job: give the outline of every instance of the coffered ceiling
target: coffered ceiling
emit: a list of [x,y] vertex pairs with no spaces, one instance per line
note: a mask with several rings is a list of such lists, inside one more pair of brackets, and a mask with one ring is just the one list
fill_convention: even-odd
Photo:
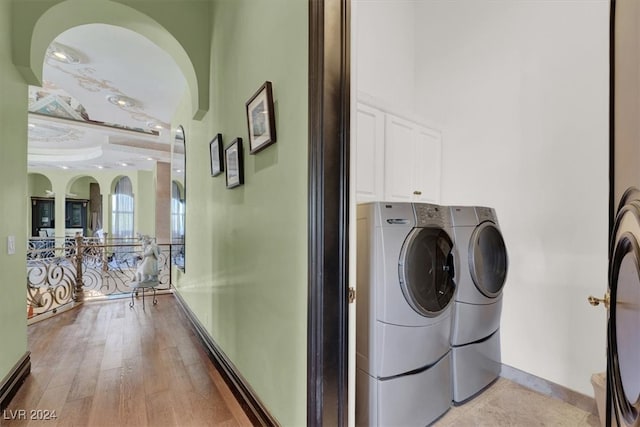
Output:
[[124,28],[101,24],[91,24],[73,28],[59,35],[47,50],[43,71],[43,87],[29,87],[29,169],[151,169],[156,161],[171,162],[171,135],[170,122],[187,89],[185,79],[171,57],[143,36]]

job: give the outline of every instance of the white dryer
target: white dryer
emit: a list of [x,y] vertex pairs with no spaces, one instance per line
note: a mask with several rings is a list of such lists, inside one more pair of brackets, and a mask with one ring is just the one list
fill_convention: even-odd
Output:
[[502,292],[506,280],[508,261],[506,248],[494,209],[485,207],[472,207],[454,206],[450,208],[458,261],[458,287],[455,299],[451,336],[452,356],[453,403],[460,403],[474,396],[490,384],[499,376],[501,368],[501,355],[499,330],[502,304]]
[[448,208],[429,204],[395,203],[376,202],[359,205],[357,212],[357,280],[356,329],[356,424],[376,426],[428,425],[450,409],[451,400],[450,336],[452,304],[455,291],[450,215]]

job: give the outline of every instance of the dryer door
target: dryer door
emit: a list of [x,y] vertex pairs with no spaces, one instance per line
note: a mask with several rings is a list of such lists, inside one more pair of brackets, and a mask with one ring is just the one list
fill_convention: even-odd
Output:
[[608,336],[609,340],[608,353],[609,365],[608,370],[611,389],[618,413],[627,425],[636,425],[640,420],[640,374],[638,370],[638,352],[640,348],[640,312],[636,303],[640,300],[640,249],[635,235],[631,233],[624,233],[617,242],[612,263],[610,297],[612,303],[610,307]]
[[499,295],[505,283],[507,273],[508,263],[506,247],[500,231],[492,221],[484,221],[474,231],[470,239],[469,246],[469,267],[474,284],[481,293],[490,298],[494,298]]
[[407,237],[403,245],[400,256],[399,267],[400,285],[405,298],[409,304],[415,311],[424,316],[433,317],[442,312],[452,301],[455,289],[453,259],[452,252],[453,244],[451,238],[444,230],[437,228],[414,228]]
[[607,416],[610,421],[616,421],[618,425],[640,425],[640,372],[637,367],[640,348],[640,278],[640,246],[638,240],[640,236],[640,202],[633,200],[620,208],[614,226],[609,268],[609,290],[610,296],[607,356],[608,361],[607,378],[609,391]]

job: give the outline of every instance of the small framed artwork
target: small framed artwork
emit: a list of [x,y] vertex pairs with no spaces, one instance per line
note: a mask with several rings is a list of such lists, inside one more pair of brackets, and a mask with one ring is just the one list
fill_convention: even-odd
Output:
[[212,177],[216,176],[220,174],[224,171],[223,149],[222,134],[218,134],[210,141],[210,168]]
[[246,109],[249,138],[250,154],[254,154],[264,149],[270,145],[276,142],[276,136],[275,117],[273,99],[272,86],[271,82],[266,81],[250,99],[246,103]]
[[233,188],[241,185],[244,183],[243,172],[243,156],[242,139],[238,137],[225,149],[226,188]]

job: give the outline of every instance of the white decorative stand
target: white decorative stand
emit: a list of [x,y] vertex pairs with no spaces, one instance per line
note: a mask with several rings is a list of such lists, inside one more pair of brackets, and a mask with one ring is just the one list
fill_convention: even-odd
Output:
[[142,260],[138,266],[135,276],[135,280],[131,285],[132,289],[130,307],[131,309],[135,305],[134,294],[137,294],[139,290],[142,290],[143,310],[145,309],[145,291],[149,289],[153,289],[153,305],[157,305],[156,292],[156,287],[159,285],[158,278],[159,273],[158,262],[160,251],[158,247],[149,236],[138,235],[139,240],[141,240],[143,245],[142,256]]
[[139,289],[142,291],[143,311],[145,308],[145,291],[149,289],[153,289],[153,305],[157,305],[156,291],[156,287],[158,284],[158,280],[153,280],[155,281],[133,282],[131,285],[132,289],[131,296],[131,301],[129,305],[131,309],[135,304],[134,295],[138,293]]

